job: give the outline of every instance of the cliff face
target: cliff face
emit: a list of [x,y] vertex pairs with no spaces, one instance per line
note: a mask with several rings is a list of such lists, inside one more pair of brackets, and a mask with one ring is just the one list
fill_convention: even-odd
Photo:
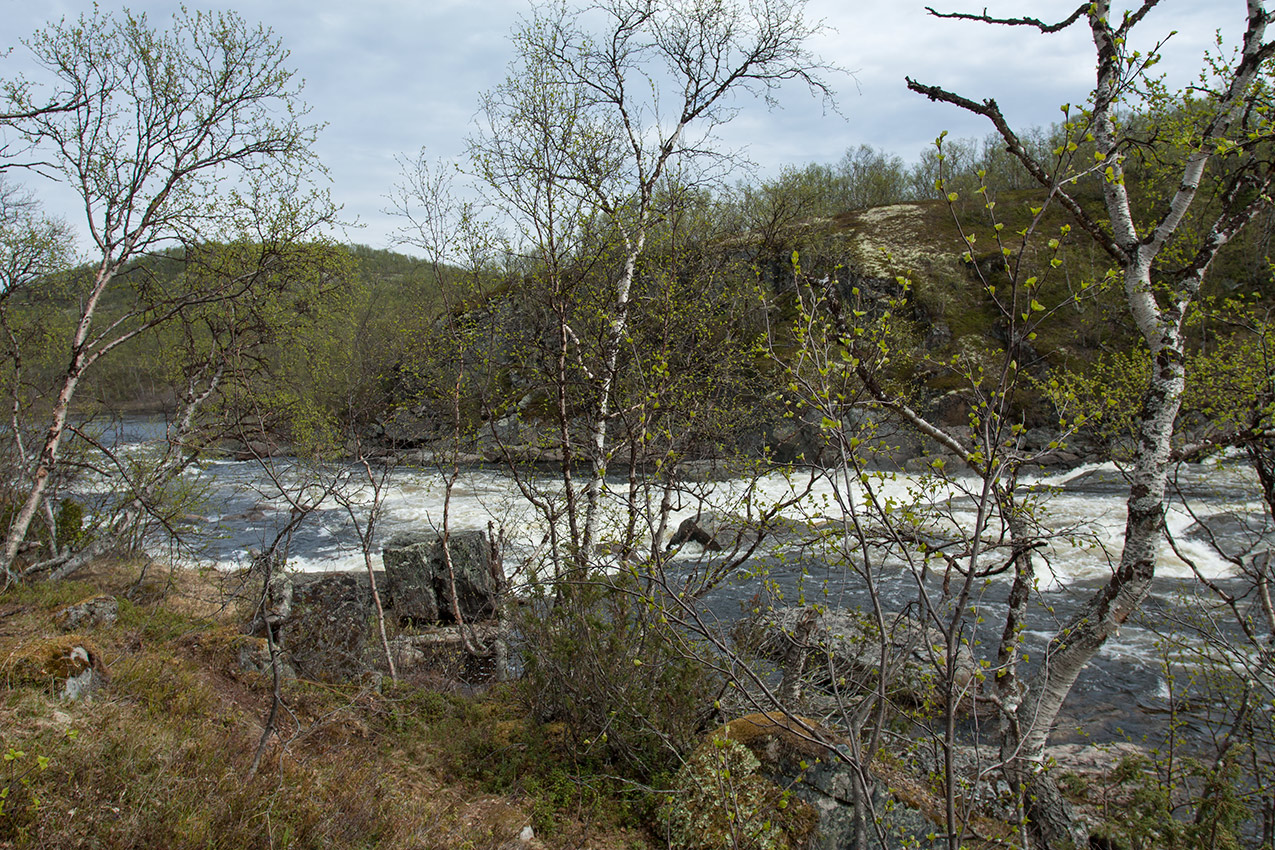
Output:
[[[891,205],[801,222],[763,236],[743,234],[669,248],[657,243],[640,268],[618,380],[612,431],[618,456],[631,455],[634,444],[650,455],[666,452],[701,458],[738,450],[783,461],[830,459],[819,445],[819,420],[788,388],[792,369],[804,369],[802,348],[811,342],[798,327],[811,298],[831,281],[864,326],[890,324],[880,379],[912,399],[919,410],[943,427],[967,427],[972,404],[970,376],[1012,351],[1017,366],[1030,378],[1045,378],[1050,369],[1082,363],[1121,332],[1100,309],[1103,271],[1083,240],[1069,238],[1062,219],[1031,208],[1033,194],[1020,197],[1007,194],[990,211],[980,203],[925,202]],[[453,413],[460,393],[462,452],[476,459],[498,460],[508,447],[524,458],[560,461],[563,415],[573,443],[585,443],[584,423],[600,367],[596,346],[607,316],[605,261],[552,286],[525,272],[432,328],[440,343],[422,346],[425,366],[401,372],[379,436],[419,447],[454,442]],[[1020,392],[1021,418],[1028,427],[1049,427],[1052,409],[1031,391]],[[924,453],[920,442],[898,440],[889,453],[896,461]]]

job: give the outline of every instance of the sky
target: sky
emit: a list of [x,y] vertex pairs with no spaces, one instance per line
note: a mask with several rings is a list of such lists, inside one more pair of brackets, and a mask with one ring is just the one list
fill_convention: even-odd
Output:
[[[481,93],[501,83],[513,56],[508,33],[532,7],[527,0],[185,0],[188,9],[231,9],[248,21],[268,25],[291,53],[291,65],[305,81],[304,97],[315,121],[325,124],[316,149],[329,172],[332,193],[349,223],[346,239],[378,248],[393,248],[399,221],[387,212],[388,196],[401,177],[400,160],[425,148],[431,160],[462,160]],[[1016,126],[1046,126],[1059,119],[1061,103],[1082,103],[1093,82],[1093,47],[1083,26],[1050,37],[1024,27],[993,27],[973,22],[935,19],[917,0],[808,0],[806,17],[824,21],[828,29],[810,43],[816,54],[850,72],[831,76],[839,107],[835,113],[798,85],[781,90],[779,108],[769,109],[763,101],[740,101],[738,114],[720,135],[720,147],[742,151],[753,164],[738,179],[775,175],[785,166],[835,162],[848,149],[866,143],[913,161],[944,129],[957,138],[985,136],[992,128],[985,122],[907,91],[904,77],[942,86],[977,100],[993,97]],[[1133,46],[1145,49],[1171,33],[1161,66],[1173,86],[1190,83],[1219,30],[1232,46],[1243,32],[1245,4],[1239,0],[1163,0],[1138,29],[1147,39]],[[13,48],[0,63],[0,79],[28,68],[21,41],[47,22],[92,11],[92,0],[0,0],[0,49]],[[1060,20],[1068,15],[1078,0],[958,0],[943,9]],[[168,0],[136,0],[127,7],[160,27],[180,5]],[[76,224],[69,195],[55,187],[40,186],[48,210]],[[107,13],[126,5],[99,0]]]

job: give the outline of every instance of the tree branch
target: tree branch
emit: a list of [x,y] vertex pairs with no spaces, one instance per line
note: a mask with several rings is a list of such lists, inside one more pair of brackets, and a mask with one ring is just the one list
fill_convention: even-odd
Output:
[[[925,6],[926,11],[932,16],[942,19],[951,19],[966,20],[998,25],[1013,26],[1027,26],[1037,29],[1043,33],[1052,33],[1060,31],[1073,24],[1089,11],[1091,5],[1086,2],[1081,5],[1064,20],[1058,23],[1048,24],[1038,19],[1029,17],[1013,18],[996,18],[988,14],[985,8],[982,14],[961,13],[959,12],[943,13],[936,11],[933,7]],[[1150,0],[1149,5],[1153,5],[1159,0]]]

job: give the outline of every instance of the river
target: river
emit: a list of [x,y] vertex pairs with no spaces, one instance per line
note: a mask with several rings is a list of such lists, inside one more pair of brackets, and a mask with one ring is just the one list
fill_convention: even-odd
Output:
[[[363,569],[364,560],[350,514],[365,523],[375,501],[373,489],[352,484],[366,478],[364,468],[353,465],[305,466],[283,457],[270,462],[213,460],[191,469],[183,482],[196,497],[185,520],[186,540],[178,553],[183,559],[230,569],[243,564],[253,550],[265,548],[294,514],[287,494],[314,494],[314,483],[348,475],[347,506],[329,496],[303,519],[289,543],[289,566],[304,571]],[[1032,481],[1046,526],[1063,532],[1038,553],[1040,580],[1027,642],[1036,658],[1058,624],[1109,577],[1120,550],[1127,488],[1113,464],[1078,468]],[[1154,591],[1143,619],[1131,621],[1102,651],[1081,678],[1053,739],[1058,742],[1149,734],[1167,707],[1168,694],[1155,627],[1178,610],[1181,595],[1197,586],[1192,568],[1167,545],[1161,548]],[[1226,546],[1268,545],[1272,537],[1253,473],[1240,462],[1184,467],[1178,477],[1181,496],[1171,504],[1166,521],[1182,552],[1204,576],[1225,584],[1233,581],[1234,567],[1202,538],[1201,523],[1220,529]],[[736,579],[726,582],[704,598],[709,613],[726,623],[738,618],[741,607],[759,590],[761,572],[784,597],[853,607],[865,601],[864,583],[850,570],[829,565],[829,559],[782,535],[773,546],[763,547]],[[669,528],[705,509],[731,512],[794,501],[783,513],[793,519],[814,524],[843,517],[839,497],[863,504],[864,483],[835,488],[828,478],[775,469],[749,478],[704,479],[681,496]],[[450,495],[449,522],[453,530],[500,528],[509,540],[510,565],[530,559],[545,538],[546,524],[505,470],[478,466],[461,470]],[[441,471],[427,466],[401,466],[388,471],[372,466],[373,475],[384,475],[372,561],[379,568],[381,543],[398,532],[442,527],[445,489]],[[870,486],[899,505],[923,502],[934,512],[930,528],[937,536],[956,535],[975,524],[971,501],[959,491],[970,480],[934,489],[917,476],[897,475],[871,479]],[[976,598],[985,622],[974,635],[988,652],[999,635],[997,612],[1003,608],[1009,580],[1004,576],[979,584]],[[878,576],[887,609],[898,609],[917,597],[916,579],[901,564],[885,561]],[[158,423],[136,420],[124,423],[113,439],[127,450],[143,456],[163,430]],[[676,553],[676,566],[688,571],[721,556],[689,543]],[[109,483],[84,486],[82,496],[109,499]],[[554,483],[549,476],[533,483],[552,495]],[[618,479],[607,483],[619,495],[626,483]]]

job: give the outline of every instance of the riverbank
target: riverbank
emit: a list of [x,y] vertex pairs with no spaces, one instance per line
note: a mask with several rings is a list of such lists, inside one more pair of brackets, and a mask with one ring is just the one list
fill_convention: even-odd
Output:
[[[251,768],[273,700],[271,677],[242,669],[239,660],[241,610],[223,573],[151,568],[140,582],[141,564],[100,562],[80,572],[75,581],[17,587],[0,594],[0,661],[6,686],[0,706],[0,746],[8,755],[0,767],[0,848],[354,848],[560,848],[588,846],[604,850],[656,847],[643,826],[641,801],[565,752],[550,731],[529,722],[513,691],[503,686],[475,690],[426,672],[396,684],[377,678],[339,685],[296,680],[282,683],[279,734],[267,743],[255,775]],[[90,700],[61,699],[51,676],[19,674],[13,662],[33,647],[67,638],[53,620],[60,607],[104,594],[118,599],[118,617],[111,625],[82,626],[77,638],[90,646],[101,679]]]
[[[161,569],[153,563],[98,561],[73,580],[14,587],[0,593],[0,679],[7,686],[0,708],[0,748],[8,755],[0,767],[0,848],[310,848],[490,848],[494,850],[638,850],[669,846],[668,788],[683,780],[668,774],[642,784],[624,778],[624,766],[608,761],[564,722],[538,722],[522,686],[463,682],[445,665],[417,666],[394,682],[370,669],[347,680],[273,679],[260,657],[265,641],[242,633],[250,611],[243,575],[216,570]],[[1156,775],[1143,747],[1101,734],[1095,725],[1086,741],[1049,750],[1072,801],[1095,828],[1124,817]],[[941,823],[941,762],[904,736],[874,759],[872,771],[889,789],[891,822],[920,842]],[[972,788],[979,805],[963,847],[1012,846],[998,780],[991,774]],[[49,646],[83,652],[84,686],[68,697],[62,668],[28,664]],[[961,745],[955,761],[979,774],[995,755]],[[835,765],[811,773],[813,787],[841,788],[847,767]],[[61,612],[86,599],[100,600],[78,624]],[[262,737],[272,723],[278,734]]]

